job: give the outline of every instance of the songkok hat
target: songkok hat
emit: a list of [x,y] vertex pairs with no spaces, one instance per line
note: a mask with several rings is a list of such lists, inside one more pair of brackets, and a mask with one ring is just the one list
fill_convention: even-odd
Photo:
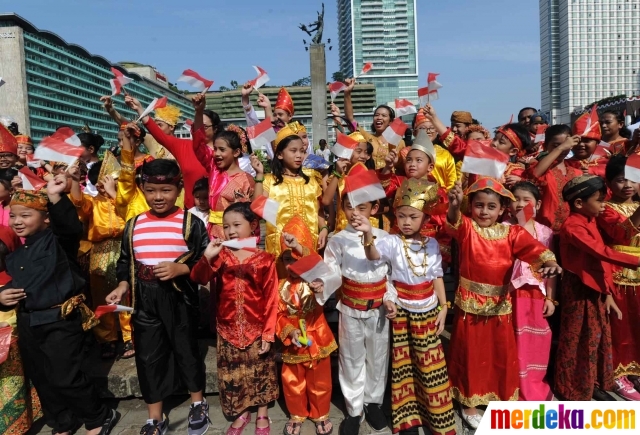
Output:
[[24,206],[26,207],[41,211],[47,211],[48,198],[46,190],[33,191],[33,190],[16,189],[11,199],[9,206],[16,205]]
[[17,139],[5,126],[0,124],[0,153],[9,153],[17,155]]
[[451,116],[451,122],[456,123],[472,124],[473,123],[473,119],[471,113],[466,111],[454,111]]
[[181,115],[181,112],[179,108],[173,105],[168,104],[164,107],[155,109],[155,115],[154,119],[157,121],[161,121],[171,126],[176,126]]
[[394,208],[405,206],[412,207],[428,215],[439,214],[442,212],[442,199],[443,195],[439,195],[439,186],[435,183],[429,181],[425,179],[420,179],[410,178],[403,181],[400,187],[397,191],[393,204]]
[[[282,229],[282,233],[287,233],[293,235],[303,248],[304,253],[306,256],[310,252],[314,252],[314,238],[309,228],[309,227],[301,217],[296,215],[289,220]],[[280,240],[282,253],[291,249],[284,243],[284,234],[281,234]],[[292,254],[295,259],[302,258],[294,250]]]
[[573,126],[573,134],[581,137],[600,141],[602,138],[601,130],[597,110],[597,106],[594,106],[591,110],[591,112],[586,112],[576,120]]
[[506,198],[510,199],[511,201],[515,201],[515,197],[513,195],[509,190],[504,187],[504,185],[497,180],[493,178],[487,177],[479,177],[472,185],[467,188],[466,192],[465,192],[467,196],[478,191],[482,191],[487,189],[491,190],[497,194]]
[[606,187],[604,181],[601,177],[593,175],[583,175],[574,178],[567,183],[563,189],[562,194],[565,201],[570,202],[577,198],[585,198],[590,196],[594,193],[602,190]]
[[432,163],[435,165],[436,161],[436,152],[433,144],[425,130],[420,129],[411,147],[411,150],[418,150],[424,152],[430,158]]
[[288,112],[291,117],[294,113],[294,104],[292,99],[288,91],[283,87],[279,91],[275,105],[275,109],[280,109]]

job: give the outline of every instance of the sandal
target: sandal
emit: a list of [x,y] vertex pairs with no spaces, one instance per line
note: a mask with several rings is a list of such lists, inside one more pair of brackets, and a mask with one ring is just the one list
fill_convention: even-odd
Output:
[[300,431],[302,426],[302,423],[300,422],[289,420],[286,424],[283,430],[283,434],[286,435],[300,435]]
[[[268,416],[257,416],[256,421],[255,435],[270,435],[270,427],[271,421]],[[259,428],[257,425],[259,420],[267,420],[268,424],[268,426],[263,428]]]
[[242,435],[244,428],[250,423],[251,419],[251,415],[249,412],[248,415],[245,419],[244,415],[239,415],[238,419],[243,421],[243,422],[242,426],[238,428],[234,428],[232,422],[232,426],[229,427],[226,432],[226,435]]
[[[329,419],[321,421],[315,422],[316,428],[316,434],[319,435],[328,435],[332,434],[333,430],[333,425]],[[327,431],[326,427],[327,423],[331,426],[329,430]],[[319,429],[322,428],[324,432],[320,432]]]
[[108,343],[103,343],[101,346],[101,357],[103,360],[107,360],[112,359],[116,357],[116,343],[114,342],[106,342]]
[[[128,340],[124,342],[124,344],[120,358],[123,359],[127,359],[131,358],[135,356],[135,350],[134,345],[132,340]],[[132,352],[128,355],[126,354],[130,352]]]

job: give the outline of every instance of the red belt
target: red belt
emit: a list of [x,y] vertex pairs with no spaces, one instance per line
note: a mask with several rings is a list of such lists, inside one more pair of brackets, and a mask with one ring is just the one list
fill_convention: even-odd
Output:
[[383,302],[383,298],[387,287],[387,280],[385,279],[375,283],[361,283],[343,277],[342,294],[341,302],[346,306],[358,310],[364,311],[377,308],[381,306]]
[[394,280],[394,285],[397,291],[398,297],[402,299],[409,300],[422,300],[427,299],[433,295],[434,291],[433,282],[429,281],[422,283],[414,285],[407,284],[400,282]]
[[157,277],[155,275],[154,270],[154,266],[150,266],[142,264],[143,263],[136,262],[136,275],[140,280],[147,281],[157,281]]

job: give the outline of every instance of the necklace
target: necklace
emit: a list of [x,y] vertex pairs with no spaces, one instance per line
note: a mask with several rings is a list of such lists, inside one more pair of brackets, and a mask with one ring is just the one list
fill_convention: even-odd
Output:
[[[410,247],[411,243],[406,240],[404,236],[400,236],[403,242],[403,248],[405,256],[410,269],[413,274],[417,277],[424,277],[427,273],[428,267],[428,258],[426,250],[426,245],[429,239],[428,237],[423,241],[420,242],[420,247],[417,251]],[[410,251],[417,255],[424,249],[424,256],[421,264],[414,264],[408,251]],[[422,268],[422,272],[420,272],[419,268]]]
[[283,175],[291,177],[297,177],[300,175],[297,173],[293,174],[285,172],[284,171]]

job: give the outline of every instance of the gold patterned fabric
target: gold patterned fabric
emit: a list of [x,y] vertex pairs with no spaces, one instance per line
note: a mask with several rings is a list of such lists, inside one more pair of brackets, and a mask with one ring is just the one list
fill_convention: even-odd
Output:
[[[376,169],[380,169],[384,168],[386,164],[385,159],[389,151],[389,146],[384,139],[384,138],[376,136],[367,131],[361,126],[358,131],[360,132],[367,142],[371,143],[374,149],[372,157],[376,165]],[[402,139],[399,144],[396,148],[396,153],[406,146]],[[399,160],[398,167],[402,167],[402,163]]]
[[135,182],[134,151],[124,150],[121,151],[121,170],[117,185],[117,191],[115,204],[117,213],[125,222],[134,217],[149,210],[149,207],[143,193]]
[[503,296],[507,294],[508,290],[508,286],[499,286],[493,285],[474,282],[467,279],[461,276],[459,285],[466,290],[485,296]]

